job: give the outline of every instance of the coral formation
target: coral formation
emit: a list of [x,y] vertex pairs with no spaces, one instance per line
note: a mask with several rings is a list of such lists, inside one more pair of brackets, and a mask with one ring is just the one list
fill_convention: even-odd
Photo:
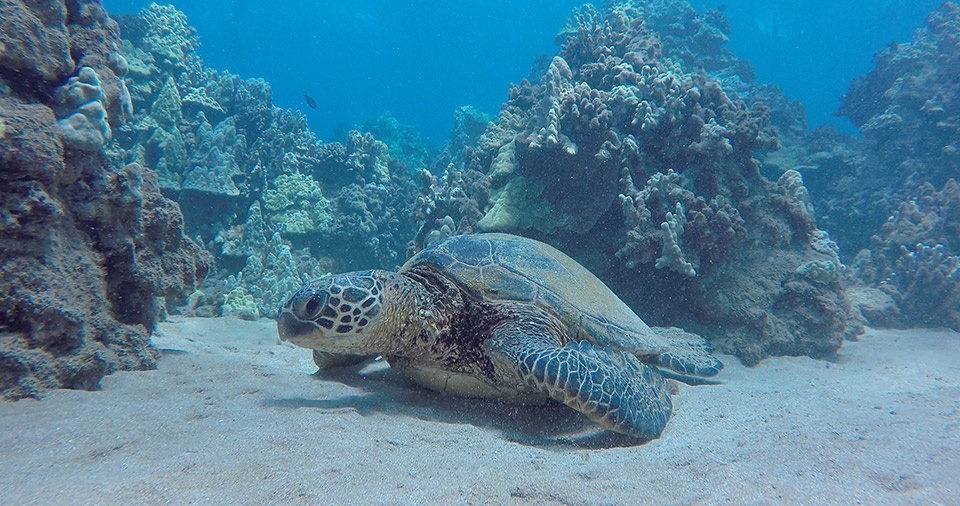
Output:
[[[679,0],[622,0],[576,9],[557,39],[560,49],[515,86],[494,122],[472,107],[458,108],[450,141],[440,154],[425,146],[417,133],[386,114],[330,144],[316,139],[302,113],[274,107],[268,83],[206,68],[196,53],[200,41],[181,11],[156,4],[114,23],[95,0],[37,3],[13,0],[0,5],[0,239],[0,386],[4,397],[35,396],[50,386],[94,388],[102,375],[120,369],[152,367],[155,357],[147,336],[166,311],[205,316],[272,317],[286,297],[304,283],[332,271],[398,267],[408,256],[445,237],[482,231],[511,231],[553,243],[594,271],[650,323],[691,328],[752,365],[769,354],[826,355],[857,334],[863,321],[896,325],[960,325],[960,191],[955,180],[959,164],[960,8],[948,2],[935,11],[910,44],[893,45],[876,56],[877,69],[853,83],[840,110],[862,130],[862,141],[825,129],[807,134],[802,107],[771,86],[753,84],[753,70],[724,47],[731,26],[720,11],[699,12]],[[848,269],[841,260],[840,249],[861,252]],[[854,284],[853,309],[846,289]]]
[[[24,92],[41,83],[54,82],[73,71],[75,64],[70,52],[70,36],[65,23],[67,16],[66,6],[59,2],[51,2],[43,8],[32,6],[30,2],[14,1],[5,1],[0,7],[0,54],[0,69],[11,85],[18,87],[20,92]],[[9,79],[14,72],[18,75],[16,79]]]
[[416,171],[427,167],[435,156],[434,150],[424,143],[419,132],[413,127],[402,124],[388,112],[382,114],[375,119],[364,122],[361,128],[362,132],[367,132],[387,146],[391,157],[395,159],[412,171]]
[[[19,75],[0,96],[4,130],[0,138],[0,162],[4,176],[0,181],[0,393],[5,398],[37,397],[50,387],[95,389],[104,375],[118,370],[152,368],[157,355],[147,339],[168,298],[185,297],[204,276],[210,262],[202,248],[185,236],[179,207],[161,195],[154,173],[137,165],[108,165],[101,148],[129,111],[125,83],[119,78],[128,68],[118,51],[118,27],[95,1],[63,2],[4,2],[0,75]],[[48,107],[42,97],[52,98]]]
[[960,45],[956,42],[960,33],[960,6],[951,2],[946,2],[928,16],[925,28],[917,31],[912,42],[905,44],[892,44],[874,56],[875,69],[854,81],[843,98],[838,114],[846,116],[858,127],[868,143],[873,161],[877,165],[873,174],[884,186],[893,187],[892,182],[905,185],[909,191],[911,186],[928,182],[939,188],[951,177],[955,177],[960,161]]
[[319,262],[306,251],[294,251],[281,237],[280,233],[274,233],[264,249],[248,257],[243,269],[237,275],[230,275],[224,282],[226,286],[233,287],[230,291],[241,290],[248,295],[260,314],[274,317],[288,297],[306,283],[329,273],[321,268]]
[[63,144],[65,148],[87,151],[99,151],[111,137],[112,133],[108,122],[106,110],[103,105],[104,96],[97,73],[90,67],[84,66],[79,69],[77,75],[69,79],[66,84],[54,89],[55,113],[63,112],[57,115]]
[[952,280],[953,259],[960,255],[960,232],[955,224],[959,221],[960,197],[955,179],[960,170],[960,49],[960,7],[947,1],[928,16],[925,28],[917,31],[910,43],[893,44],[874,55],[875,69],[853,81],[838,113],[847,117],[859,128],[863,139],[848,138],[826,129],[792,140],[783,154],[766,158],[769,168],[779,170],[794,168],[803,171],[817,214],[817,221],[830,229],[841,249],[852,259],[849,275],[861,302],[858,308],[873,325],[945,325],[959,330],[957,308],[960,286]]
[[[282,262],[267,262],[265,248],[282,257],[281,246],[295,256],[320,258],[325,269],[316,261],[305,272],[376,267],[393,268],[403,263],[407,244],[415,229],[408,217],[417,191],[409,169],[391,154],[389,146],[369,133],[349,132],[344,143],[323,143],[308,128],[304,114],[272,106],[270,86],[261,79],[242,79],[232,74],[208,69],[194,52],[199,44],[184,15],[171,7],[150,6],[135,16],[119,17],[125,39],[120,48],[130,67],[127,81],[135,111],[132,120],[114,132],[116,140],[107,147],[117,164],[136,162],[158,172],[162,193],[181,204],[188,233],[199,238],[214,254],[217,267],[196,310],[216,313],[217,298],[238,286],[254,297],[261,314],[274,315],[282,293],[258,284],[264,279],[277,279],[279,288],[301,283],[302,275]],[[419,159],[416,140],[396,122],[383,119],[373,125],[387,134],[411,163]],[[238,281],[227,288],[223,281],[232,276]]]
[[311,176],[296,173],[279,175],[263,194],[264,209],[272,212],[272,221],[276,229],[286,234],[304,235],[318,232],[329,227],[332,220],[329,210],[330,206],[328,201],[322,194],[319,184]]
[[[792,172],[774,183],[761,176],[754,152],[780,146],[767,104],[787,103],[776,91],[751,85],[749,68],[722,47],[729,27],[720,12],[696,13],[683,1],[636,1],[608,3],[602,12],[588,6],[577,10],[558,39],[564,45],[536,80],[513,86],[496,122],[490,124],[473,149],[464,149],[457,171],[485,173],[489,187],[467,188],[461,201],[480,203],[481,219],[456,225],[459,229],[501,230],[533,236],[558,245],[596,272],[640,314],[657,324],[691,327],[752,364],[770,353],[825,355],[860,330],[845,300],[843,285],[830,277],[843,270],[837,255],[821,244],[825,233],[817,229],[811,202],[798,172]],[[798,121],[789,115],[777,120],[792,129]],[[438,234],[449,233],[441,224],[433,228]]]
[[226,293],[222,307],[224,316],[234,316],[241,319],[253,321],[258,319],[260,315],[258,308],[253,296],[247,293],[243,287],[237,287]]
[[960,185],[950,178],[938,192],[927,182],[918,189],[919,195],[903,203],[873,238],[871,247],[860,251],[853,263],[856,281],[868,287],[875,288],[890,296],[896,304],[895,312],[876,315],[882,324],[901,326],[945,326],[960,330],[960,273],[957,269],[960,249]]
[[412,211],[411,217],[419,227],[416,235],[409,245],[408,256],[412,256],[433,242],[455,235],[469,234],[475,232],[475,226],[483,216],[481,209],[486,200],[478,202],[476,198],[483,195],[488,184],[488,178],[481,173],[469,170],[461,172],[451,168],[445,170],[441,179],[424,170],[417,171],[421,187]]

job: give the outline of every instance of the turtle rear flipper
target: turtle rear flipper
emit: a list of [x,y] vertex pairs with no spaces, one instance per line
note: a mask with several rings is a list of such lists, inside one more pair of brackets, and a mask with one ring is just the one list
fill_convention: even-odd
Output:
[[526,383],[583,414],[606,429],[643,439],[658,438],[670,417],[672,406],[666,381],[656,368],[643,365],[634,355],[593,345],[586,341],[571,342],[561,347],[544,338],[500,328],[499,338],[491,340],[491,352],[500,352],[516,367],[519,374]]

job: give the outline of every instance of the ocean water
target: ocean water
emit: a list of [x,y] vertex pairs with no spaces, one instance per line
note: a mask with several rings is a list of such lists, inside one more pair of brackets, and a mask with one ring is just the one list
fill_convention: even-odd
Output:
[[0,1],[0,504],[954,504],[960,487],[960,4],[936,1],[605,0],[592,4],[546,0],[467,2],[185,0],[171,5],[119,0]]
[[[199,51],[207,65],[249,77],[264,77],[271,85],[276,106],[303,110],[320,137],[330,139],[345,128],[354,128],[388,110],[403,123],[416,127],[428,142],[440,146],[448,139],[453,123],[451,110],[468,104],[494,116],[505,99],[506,86],[528,76],[535,57],[557,51],[553,41],[572,9],[585,1],[467,2],[425,1],[408,4],[386,1],[348,2],[297,0],[275,4],[250,0],[216,0],[207,2],[175,4],[199,31],[202,46]],[[832,116],[851,79],[870,70],[872,53],[892,42],[908,40],[939,0],[809,2],[734,0],[690,2],[698,10],[723,6],[732,26],[729,48],[755,66],[758,82],[778,84],[788,96],[805,104],[810,129],[829,123],[849,132],[855,131],[847,120]],[[108,12],[135,13],[151,1],[104,0]],[[309,110],[302,99],[303,92],[317,100],[317,110]]]

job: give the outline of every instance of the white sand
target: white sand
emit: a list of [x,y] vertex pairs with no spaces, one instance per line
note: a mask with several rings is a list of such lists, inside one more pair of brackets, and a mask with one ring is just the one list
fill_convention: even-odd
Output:
[[154,342],[165,351],[157,371],[115,374],[105,379],[98,392],[56,391],[39,402],[0,403],[0,504],[90,504],[173,503],[264,504],[269,503],[340,504],[769,504],[957,504],[960,499],[960,335],[949,331],[869,331],[859,342],[846,344],[834,363],[803,358],[775,358],[749,370],[728,356],[721,386],[682,387],[675,399],[675,414],[662,438],[641,446],[622,446],[627,440],[599,437],[576,447],[564,437],[593,429],[571,410],[562,406],[520,407],[440,396],[415,389],[381,363],[331,379],[316,378],[309,351],[278,343],[273,321],[251,323],[233,319],[179,319],[163,324]]

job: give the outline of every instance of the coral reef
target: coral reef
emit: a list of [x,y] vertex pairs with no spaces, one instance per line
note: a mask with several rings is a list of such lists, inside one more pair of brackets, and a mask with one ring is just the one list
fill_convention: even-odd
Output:
[[106,110],[103,105],[104,96],[97,73],[91,67],[83,66],[78,71],[77,76],[71,77],[66,84],[54,89],[55,113],[63,112],[57,115],[63,144],[65,148],[87,151],[99,151],[111,137],[112,132],[108,122]]
[[118,27],[95,1],[2,3],[0,71],[6,85],[0,93],[0,115],[3,119],[0,140],[0,162],[4,176],[0,181],[0,396],[10,399],[40,396],[45,388],[96,388],[103,375],[119,370],[153,368],[157,354],[148,341],[167,299],[186,296],[204,276],[210,262],[204,250],[184,235],[182,214],[176,204],[161,196],[155,173],[136,165],[108,165],[103,152],[104,145],[130,112],[129,95],[122,77],[129,67],[118,51]]
[[369,133],[388,147],[390,156],[398,161],[412,171],[416,171],[427,167],[436,155],[435,150],[429,146],[423,141],[419,132],[413,127],[402,124],[387,111],[374,119],[365,121],[361,128],[363,132]]
[[264,209],[273,212],[271,216],[275,228],[285,234],[304,235],[318,232],[329,227],[332,220],[329,210],[330,204],[322,194],[319,184],[310,176],[297,173],[280,175],[269,185],[263,195]]
[[[375,267],[393,268],[404,262],[407,243],[416,231],[409,218],[417,189],[409,168],[391,153],[391,147],[368,132],[349,132],[344,143],[324,143],[315,138],[302,113],[273,107],[269,85],[261,79],[246,79],[207,68],[194,51],[200,46],[184,15],[172,7],[150,6],[136,15],[118,18],[125,39],[119,46],[131,69],[127,80],[135,113],[130,121],[116,129],[108,151],[117,165],[135,162],[157,171],[163,194],[181,204],[188,233],[203,242],[214,255],[217,267],[198,304],[186,311],[220,313],[224,296],[236,288],[254,297],[261,315],[274,315],[286,290],[302,282],[304,274]],[[415,135],[389,118],[381,118],[370,125],[388,137],[404,160],[426,166],[425,154]],[[289,256],[318,259],[299,271],[283,261],[267,260]],[[273,288],[263,285],[265,278],[276,282]]]
[[322,269],[318,261],[312,257],[307,250],[295,251],[282,239],[280,233],[274,233],[264,249],[248,257],[245,266],[237,275],[230,275],[223,284],[231,288],[227,294],[224,304],[226,313],[233,309],[226,307],[226,302],[231,302],[230,292],[236,294],[239,289],[249,298],[249,303],[258,309],[259,314],[275,317],[283,303],[295,292],[307,282],[320,277],[329,272]]
[[874,56],[875,69],[854,81],[842,99],[842,105],[837,114],[848,117],[860,130],[868,143],[873,163],[878,165],[873,174],[886,186],[893,187],[893,183],[909,187],[928,182],[939,188],[950,178],[955,176],[960,165],[960,33],[960,5],[946,2],[928,16],[925,28],[917,31],[912,42],[905,44],[894,44]]
[[476,231],[475,226],[483,216],[481,209],[487,199],[482,198],[488,188],[489,179],[481,173],[470,169],[465,172],[459,172],[451,167],[445,170],[441,179],[424,170],[417,172],[421,187],[412,211],[411,218],[418,224],[418,230],[408,249],[408,256],[412,256],[430,244],[454,235],[470,234]]
[[253,296],[246,293],[245,289],[241,287],[236,287],[224,296],[224,301],[222,305],[224,316],[234,316],[241,319],[253,321],[257,320],[261,316]]
[[846,116],[859,128],[864,138],[863,155],[865,159],[856,174],[861,187],[856,193],[848,209],[860,208],[871,217],[870,222],[879,225],[905,202],[922,193],[921,187],[928,183],[939,189],[960,172],[960,47],[960,5],[947,1],[928,16],[925,28],[917,31],[910,43],[891,45],[874,56],[875,69],[856,79],[842,99],[842,105],[836,114]]
[[893,44],[874,55],[875,69],[853,81],[837,114],[848,117],[860,130],[863,139],[848,138],[826,128],[789,141],[785,150],[766,157],[767,170],[782,171],[795,168],[803,173],[817,212],[817,222],[829,230],[854,267],[847,272],[861,313],[871,324],[900,326],[943,325],[959,329],[957,314],[960,287],[953,272],[956,257],[960,256],[960,231],[955,224],[959,221],[960,197],[955,179],[960,170],[960,49],[960,7],[948,1],[928,15],[926,27],[916,32],[911,43]]
[[895,310],[866,317],[881,324],[899,326],[946,326],[960,331],[960,224],[960,186],[950,178],[939,192],[928,182],[919,188],[920,194],[903,204],[873,237],[872,247],[860,251],[853,264],[856,281],[866,286],[878,289],[892,298],[896,305]]
[[[52,2],[44,8],[37,8],[20,1],[5,1],[0,6],[0,47],[5,48],[0,53],[0,67],[5,80],[21,93],[33,89],[36,84],[56,81],[74,70],[75,63],[70,53],[70,35],[65,24],[67,13],[64,3]],[[17,78],[13,79],[15,73]]]
[[[577,10],[558,39],[564,45],[535,82],[525,80],[510,89],[509,100],[472,149],[467,147],[453,168],[464,175],[472,171],[486,175],[487,185],[468,187],[457,181],[446,186],[460,189],[455,209],[470,203],[484,215],[463,220],[470,213],[433,212],[433,224],[417,237],[421,242],[459,230],[500,230],[532,236],[560,246],[594,271],[649,322],[694,329],[751,364],[770,354],[828,354],[861,329],[845,298],[840,276],[844,269],[826,234],[817,228],[810,197],[796,170],[771,183],[761,175],[754,153],[780,146],[768,105],[789,103],[775,89],[752,86],[750,69],[723,48],[727,23],[717,11],[699,14],[683,1],[607,2],[602,12],[588,6]],[[802,129],[802,109],[792,108],[777,121],[792,133]],[[421,208],[429,211],[437,193],[432,184],[423,184]]]

